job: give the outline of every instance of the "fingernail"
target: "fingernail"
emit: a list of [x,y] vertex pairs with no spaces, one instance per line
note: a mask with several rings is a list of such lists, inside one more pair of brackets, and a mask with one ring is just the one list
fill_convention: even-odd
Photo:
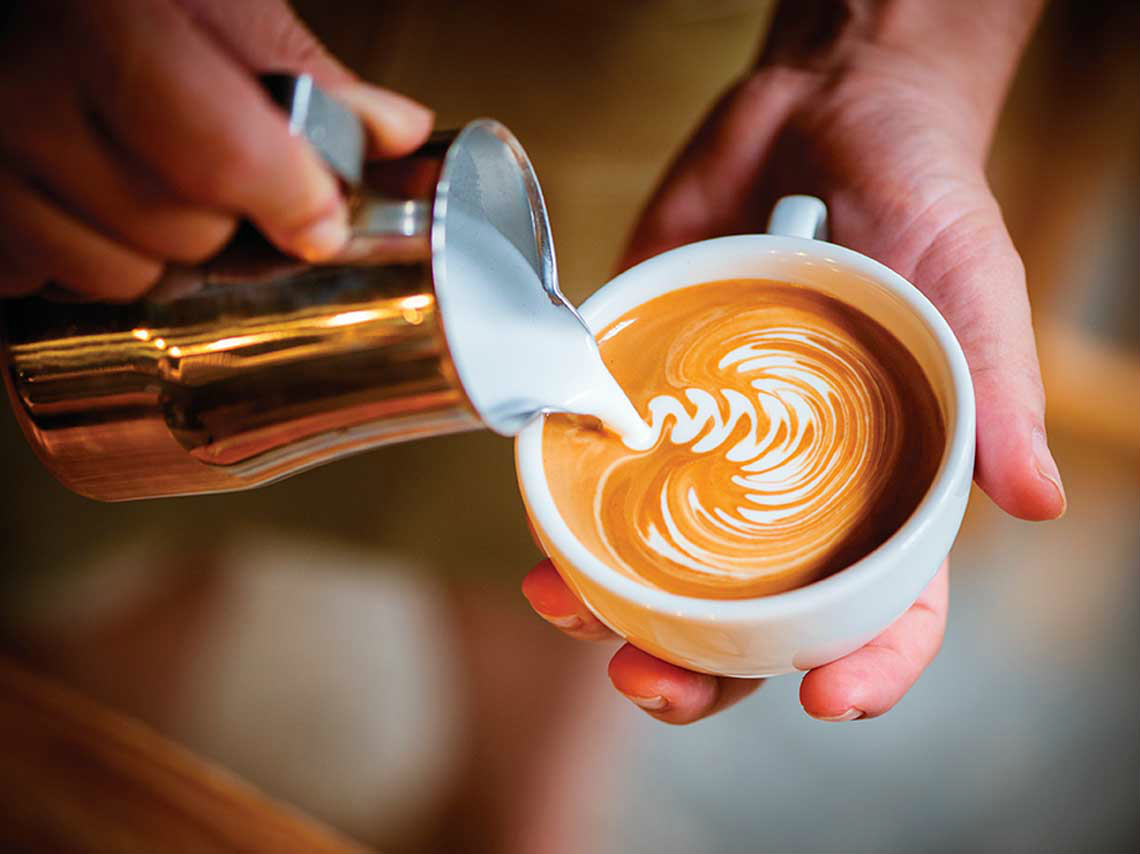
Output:
[[541,617],[552,625],[564,630],[573,631],[582,628],[583,622],[579,616],[574,614],[563,616],[554,616],[535,612]]
[[856,708],[851,708],[839,715],[832,716],[812,715],[818,720],[828,722],[844,722],[856,720],[863,717],[864,713]]
[[348,240],[350,235],[344,204],[338,204],[334,210],[300,233],[296,239],[299,253],[305,260],[312,261],[323,260],[339,252]]
[[1049,449],[1045,433],[1040,427],[1033,429],[1032,438],[1032,444],[1036,465],[1039,475],[1050,482],[1057,491],[1061,501],[1061,516],[1067,508],[1067,499],[1057,465]]
[[644,710],[651,711],[663,711],[668,705],[668,701],[663,696],[659,695],[648,697],[643,697],[626,694],[622,694],[633,703]]

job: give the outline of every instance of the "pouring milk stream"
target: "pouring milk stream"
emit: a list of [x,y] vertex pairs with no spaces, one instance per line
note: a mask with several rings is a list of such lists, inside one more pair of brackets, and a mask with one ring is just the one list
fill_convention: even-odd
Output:
[[652,433],[604,364],[594,337],[574,309],[551,282],[545,285],[518,249],[497,229],[456,209],[447,213],[449,239],[444,259],[447,288],[438,290],[449,348],[459,376],[473,405],[487,423],[507,434],[517,433],[536,412],[557,411],[596,417],[633,449],[645,449],[653,443]]

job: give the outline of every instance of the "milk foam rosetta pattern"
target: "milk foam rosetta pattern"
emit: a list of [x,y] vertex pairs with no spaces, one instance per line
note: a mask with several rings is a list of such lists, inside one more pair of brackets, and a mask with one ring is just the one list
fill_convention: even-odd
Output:
[[635,580],[671,592],[707,598],[742,598],[780,592],[807,584],[855,562],[887,540],[916,508],[932,481],[944,448],[945,432],[939,405],[919,363],[893,335],[865,314],[829,296],[799,286],[764,280],[736,280],[695,285],[656,297],[613,321],[598,342],[608,368],[648,424],[648,439],[627,445],[569,416],[550,416],[544,429],[544,467],[557,507],[576,536],[605,564]]
[[[674,574],[695,574],[694,581],[719,579],[729,584],[781,575],[820,557],[868,512],[870,499],[883,490],[899,446],[900,402],[875,360],[844,337],[817,327],[777,325],[689,343],[714,352],[689,354],[691,364],[715,363],[715,374],[677,394],[658,394],[648,402],[652,438],[688,449],[691,458],[664,468],[659,478],[625,487],[639,492],[633,503],[640,548],[672,564]],[[606,482],[622,466],[619,462],[599,481],[594,517],[605,532]],[[717,384],[725,377],[736,380],[730,384]]]

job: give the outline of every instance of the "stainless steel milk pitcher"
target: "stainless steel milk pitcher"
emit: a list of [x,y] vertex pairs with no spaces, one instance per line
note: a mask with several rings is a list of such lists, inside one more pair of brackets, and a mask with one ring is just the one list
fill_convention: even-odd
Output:
[[360,450],[419,437],[498,425],[474,410],[450,358],[437,299],[440,254],[446,246],[446,195],[460,193],[475,203],[480,215],[524,255],[552,299],[559,299],[548,220],[535,175],[518,141],[498,122],[479,119],[458,132],[438,134],[411,157],[383,164],[372,181],[360,178],[364,142],[357,118],[301,77],[273,79],[271,91],[290,115],[292,127],[305,134],[344,180],[351,194],[353,237],[336,260],[313,265],[279,253],[251,227],[244,226],[219,256],[200,268],[171,270],[146,298],[124,305],[60,302],[41,296],[6,301],[0,308],[3,372],[18,421],[42,461],[67,487],[86,496],[109,501],[240,489],[262,484]]

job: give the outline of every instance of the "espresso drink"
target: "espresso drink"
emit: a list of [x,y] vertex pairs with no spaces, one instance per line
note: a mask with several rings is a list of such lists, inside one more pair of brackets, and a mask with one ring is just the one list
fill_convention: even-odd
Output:
[[945,446],[945,428],[935,395],[916,360],[891,333],[855,308],[808,288],[766,280],[735,280],[703,284],[667,293],[628,312],[602,332],[598,340],[606,364],[652,430],[649,450],[633,449],[592,421],[565,415],[548,415],[542,440],[546,477],[558,509],[576,536],[602,561],[642,583],[671,592],[703,598],[745,598],[781,592],[810,583],[858,560],[888,539],[912,513],[931,484]]

